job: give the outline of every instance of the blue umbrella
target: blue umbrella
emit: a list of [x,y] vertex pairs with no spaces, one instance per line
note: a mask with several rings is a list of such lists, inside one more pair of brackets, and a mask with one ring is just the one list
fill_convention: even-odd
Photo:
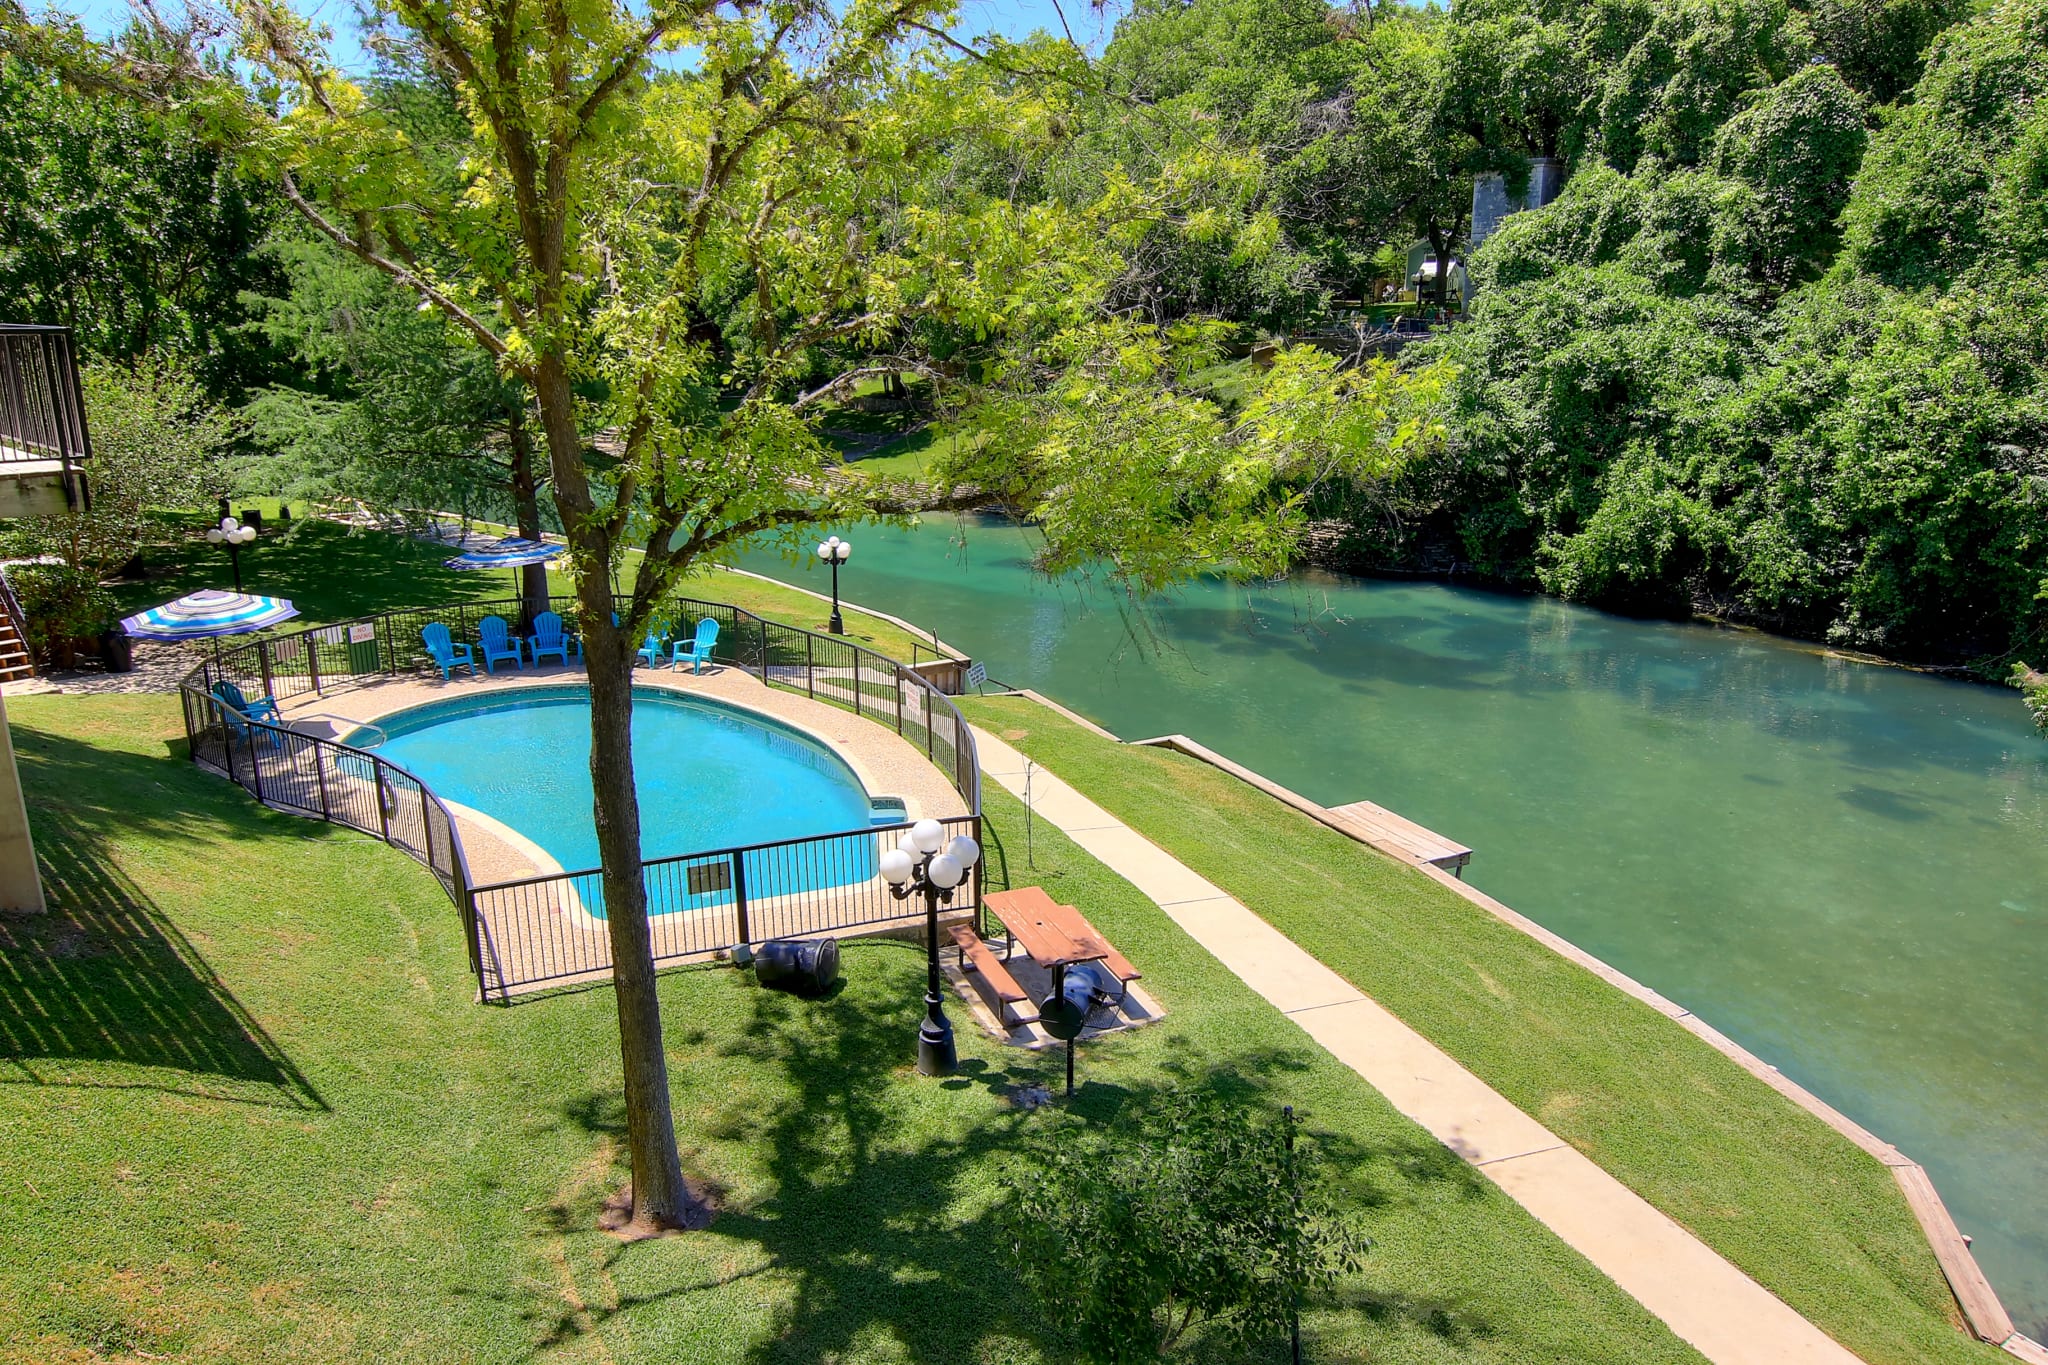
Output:
[[257,631],[300,615],[291,601],[208,588],[124,619],[121,624],[129,637],[167,641],[178,641],[214,638]]
[[[506,568],[514,569],[533,564],[545,564],[563,553],[565,548],[515,536],[501,539],[489,545],[469,550],[445,561],[445,567],[461,570]],[[515,574],[514,590],[517,595],[517,579]]]
[[487,546],[469,550],[445,561],[446,567],[465,570],[477,569],[515,568],[549,561],[564,553],[564,548],[518,537],[507,537]]

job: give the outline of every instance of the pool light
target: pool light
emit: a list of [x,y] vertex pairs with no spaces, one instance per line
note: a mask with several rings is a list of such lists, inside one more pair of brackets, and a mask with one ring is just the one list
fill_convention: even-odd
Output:
[[839,603],[838,575],[840,566],[850,557],[851,545],[835,535],[817,545],[816,552],[819,558],[832,566],[832,612],[828,627],[831,634],[840,635],[845,634]]
[[952,902],[954,891],[966,878],[981,854],[977,841],[964,835],[947,840],[944,825],[930,819],[917,822],[903,837],[897,848],[885,851],[878,860],[878,870],[897,901],[921,893],[925,899],[927,923],[927,969],[926,1015],[919,1027],[918,1070],[925,1075],[948,1075],[956,1068],[957,1058],[952,1029],[943,1012],[937,930],[938,905]]

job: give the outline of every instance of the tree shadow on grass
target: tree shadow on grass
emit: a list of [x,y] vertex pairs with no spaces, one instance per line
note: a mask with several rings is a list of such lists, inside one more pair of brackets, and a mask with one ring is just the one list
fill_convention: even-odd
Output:
[[[994,1214],[1001,1177],[1028,1162],[1038,1141],[1058,1141],[1065,1126],[1097,1128],[1186,1087],[1211,1089],[1275,1112],[1310,1064],[1308,1049],[1259,1049],[1217,1058],[1177,1048],[1144,1080],[1119,1083],[1085,1079],[1074,1102],[1032,1111],[991,1102],[1036,1083],[1059,1093],[1059,1057],[991,1047],[945,1082],[918,1077],[912,1071],[922,956],[908,944],[848,944],[848,989],[834,1000],[805,1001],[759,989],[742,991],[740,1028],[714,1047],[776,1073],[771,1099],[717,1138],[756,1147],[772,1193],[756,1203],[724,1209],[714,1226],[718,1235],[752,1243],[761,1254],[722,1280],[662,1286],[603,1308],[584,1303],[550,1312],[541,1346],[551,1350],[601,1328],[617,1315],[769,1272],[790,1285],[789,1299],[746,1357],[759,1365],[876,1356],[937,1365],[1018,1355],[1035,1346],[1062,1359],[1059,1325],[1019,1286]],[[1310,1127],[1341,1179],[1345,1201],[1360,1212],[1426,1197],[1422,1187],[1448,1181],[1477,1198],[1485,1180],[1436,1144],[1423,1140],[1371,1144]],[[1398,1320],[1404,1328],[1479,1336],[1487,1327],[1466,1305],[1360,1292],[1332,1305],[1353,1322]],[[566,1122],[624,1145],[623,1111],[616,1094],[601,1092],[574,1097],[560,1108]],[[607,1257],[608,1272],[647,1252],[643,1244],[620,1246]]]
[[98,840],[67,812],[39,809],[34,829],[49,911],[0,911],[0,1083],[150,1090],[271,1107],[324,1111],[328,1106],[304,1075],[213,972],[191,943],[104,851]]
[[44,913],[0,912],[0,1083],[155,1089],[266,1106],[325,1110],[325,1100],[218,978],[192,944],[110,855],[109,840],[207,843],[235,838],[279,817],[252,806],[240,789],[201,774],[185,763],[102,747],[18,722],[11,729],[49,907]]
[[[384,609],[394,604],[428,605],[508,594],[510,581],[503,574],[466,572],[446,568],[442,562],[452,553],[447,547],[384,532],[351,533],[346,528],[323,521],[298,521],[285,534],[268,530],[242,554],[243,580],[249,591],[290,598],[307,621],[339,620]],[[149,549],[147,577],[115,584],[114,591],[123,611],[138,610],[201,588],[229,586],[229,567],[224,551],[198,537],[206,522],[195,521],[192,537]]]

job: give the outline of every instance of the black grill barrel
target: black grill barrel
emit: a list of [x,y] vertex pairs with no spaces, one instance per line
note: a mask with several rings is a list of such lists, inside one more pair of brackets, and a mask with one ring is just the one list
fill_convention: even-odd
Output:
[[839,981],[839,949],[836,939],[828,938],[768,941],[757,947],[754,957],[756,979],[761,986],[813,998],[827,993]]

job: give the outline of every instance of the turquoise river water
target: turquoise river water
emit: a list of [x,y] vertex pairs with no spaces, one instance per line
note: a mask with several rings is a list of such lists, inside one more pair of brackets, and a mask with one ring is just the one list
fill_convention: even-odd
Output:
[[[1181,731],[1326,805],[1369,798],[1475,848],[1469,880],[1701,1016],[1926,1165],[2022,1330],[2048,1335],[2048,744],[2035,737],[2015,693],[1852,661],[1752,632],[1625,619],[1541,598],[1316,574],[1254,589],[1203,582],[1133,618],[1114,593],[1051,584],[1029,572],[1029,533],[994,520],[938,518],[911,529],[855,527],[844,592],[934,629],[1005,682],[1042,691],[1128,738]],[[819,590],[826,574],[760,553],[744,566]]]

